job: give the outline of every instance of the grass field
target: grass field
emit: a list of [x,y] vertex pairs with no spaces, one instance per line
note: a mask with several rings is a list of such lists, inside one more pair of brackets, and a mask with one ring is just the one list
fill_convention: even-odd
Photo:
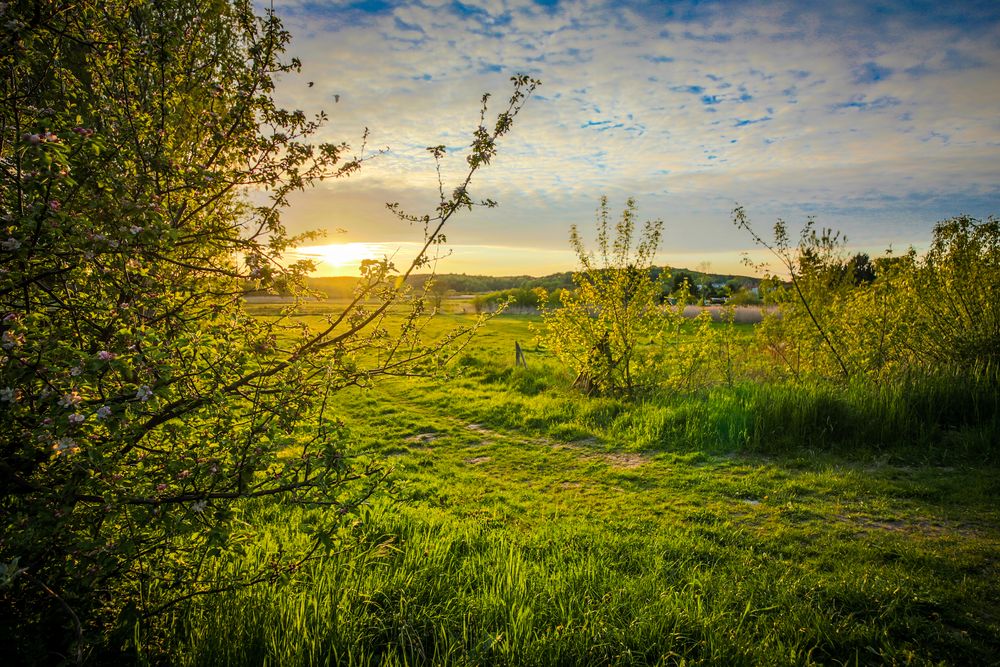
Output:
[[[174,618],[173,659],[186,664],[573,665],[997,664],[1000,646],[1000,478],[996,455],[1000,407],[994,386],[940,379],[929,384],[875,388],[736,384],[630,403],[608,398],[588,399],[569,390],[573,377],[533,343],[533,317],[502,316],[491,321],[444,377],[385,381],[375,389],[342,391],[335,411],[351,427],[353,456],[380,459],[393,468],[392,484],[342,529],[343,550],[313,561],[289,579],[201,602]],[[263,528],[244,559],[219,566],[248,569],[291,542],[306,539],[297,529],[322,510],[260,504],[246,508],[245,521]],[[515,340],[527,350],[528,369],[513,369]],[[468,317],[458,309],[435,324],[439,331]]]

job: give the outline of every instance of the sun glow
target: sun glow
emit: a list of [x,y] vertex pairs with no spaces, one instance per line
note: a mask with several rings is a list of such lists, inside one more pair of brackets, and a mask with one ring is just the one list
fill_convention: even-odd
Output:
[[306,246],[298,248],[293,255],[295,259],[309,259],[315,262],[315,275],[359,275],[361,262],[366,259],[380,259],[388,254],[392,255],[396,248],[387,248],[384,244],[355,242],[317,246]]

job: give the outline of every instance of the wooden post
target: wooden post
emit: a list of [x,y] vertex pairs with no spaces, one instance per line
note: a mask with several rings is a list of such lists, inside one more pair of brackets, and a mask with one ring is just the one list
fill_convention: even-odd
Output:
[[527,368],[526,358],[519,343],[515,341],[515,366],[521,366]]

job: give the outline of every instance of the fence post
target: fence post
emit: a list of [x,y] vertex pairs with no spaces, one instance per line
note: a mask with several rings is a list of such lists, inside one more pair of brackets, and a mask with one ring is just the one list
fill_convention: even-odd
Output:
[[521,366],[527,368],[526,358],[519,343],[515,341],[515,366]]

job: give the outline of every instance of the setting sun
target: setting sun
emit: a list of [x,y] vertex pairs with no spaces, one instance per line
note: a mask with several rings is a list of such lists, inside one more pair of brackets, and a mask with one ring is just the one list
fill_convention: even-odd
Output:
[[372,243],[351,242],[351,243],[334,244],[300,247],[292,256],[297,259],[312,259],[316,264],[315,275],[359,275],[361,262],[366,259],[377,259],[392,253],[394,249],[385,247],[384,244]]

